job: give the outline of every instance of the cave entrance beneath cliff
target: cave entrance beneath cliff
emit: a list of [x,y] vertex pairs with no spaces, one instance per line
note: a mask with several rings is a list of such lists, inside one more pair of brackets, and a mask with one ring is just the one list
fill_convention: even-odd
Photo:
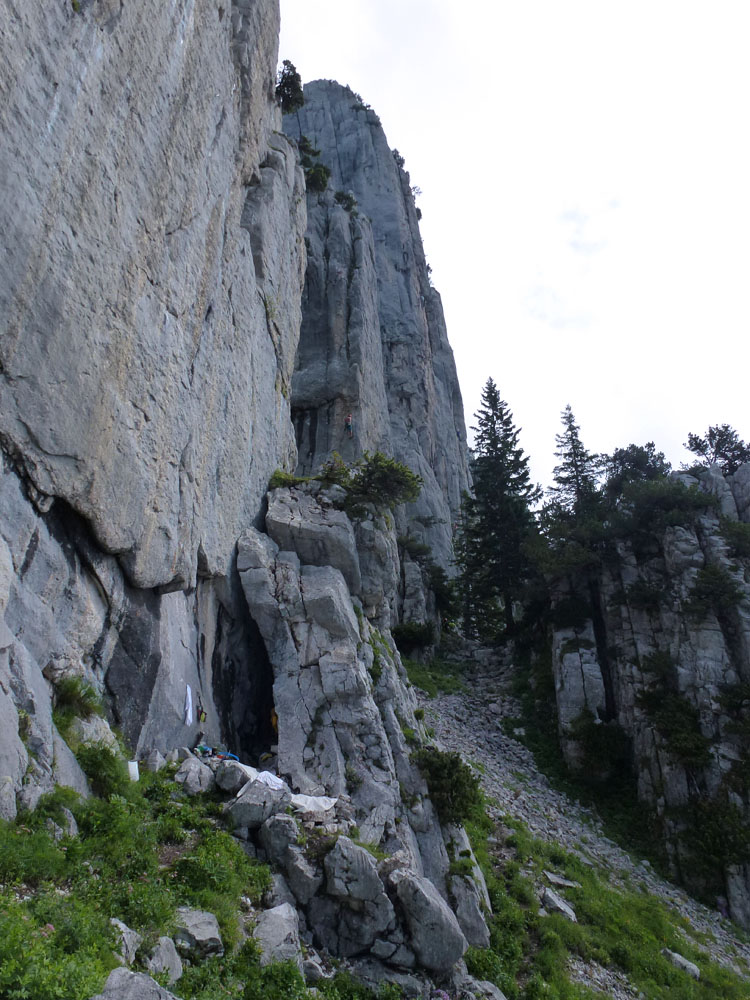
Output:
[[270,753],[277,743],[273,689],[273,671],[260,630],[248,614],[239,620],[220,615],[213,661],[214,692],[217,706],[221,706],[222,731],[227,734],[227,749],[236,754],[242,762],[257,766],[262,755]]

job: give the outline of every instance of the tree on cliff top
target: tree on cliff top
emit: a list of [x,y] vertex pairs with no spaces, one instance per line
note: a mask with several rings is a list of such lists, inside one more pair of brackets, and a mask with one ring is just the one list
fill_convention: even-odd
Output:
[[515,427],[512,413],[500,395],[494,381],[489,378],[482,393],[482,405],[475,415],[475,455],[472,465],[473,495],[466,495],[463,500],[461,529],[457,545],[464,599],[464,623],[467,633],[489,638],[498,632],[502,609],[506,632],[514,629],[513,604],[522,594],[528,566],[523,545],[533,528],[534,520],[529,507],[540,497],[540,490],[531,481],[528,465],[529,460],[518,443],[520,429]]
[[277,83],[275,91],[276,98],[280,105],[283,114],[290,114],[304,106],[304,98],[301,77],[293,63],[289,60],[283,60],[282,68],[277,75]]
[[740,465],[750,461],[750,446],[741,440],[735,430],[729,424],[711,425],[705,435],[701,436],[692,433],[688,433],[688,440],[683,446],[698,456],[702,460],[699,464],[707,466],[718,463],[724,476],[735,473]]

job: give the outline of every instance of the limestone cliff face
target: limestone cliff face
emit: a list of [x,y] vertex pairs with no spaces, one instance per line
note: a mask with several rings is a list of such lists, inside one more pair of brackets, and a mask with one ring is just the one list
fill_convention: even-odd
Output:
[[2,88],[0,174],[3,178],[0,230],[2,234],[0,429],[5,449],[40,496],[62,499],[87,520],[103,550],[113,553],[135,587],[193,587],[197,577],[225,574],[238,532],[257,515],[258,500],[279,457],[294,455],[287,400],[297,338],[305,218],[302,179],[293,150],[282,134],[273,97],[278,27],[278,5],[267,0],[215,3],[145,1],[137,5],[83,0],[77,13],[71,4],[4,3]]
[[[213,734],[250,747],[268,710],[257,693],[265,656],[233,569],[237,538],[260,514],[269,476],[276,466],[296,460],[288,399],[298,335],[304,264],[304,180],[294,148],[281,132],[274,91],[279,15],[276,0],[123,4],[110,0],[32,5],[4,1],[1,21],[0,218],[0,436],[3,458],[0,498],[3,570],[0,597],[5,615],[2,656],[4,815],[15,814],[15,793],[32,801],[63,769],[51,718],[48,680],[69,673],[84,675],[109,695],[115,718],[134,747],[194,739],[198,727],[183,724],[186,685],[205,707]],[[18,711],[31,734],[20,739]]]
[[[741,529],[750,522],[750,464],[725,479],[716,466],[696,478],[681,474],[674,476],[714,497],[716,502],[692,520],[641,533],[619,543],[616,554],[596,575],[583,598],[591,611],[553,630],[553,660],[559,721],[564,750],[570,763],[580,767],[591,725],[600,726],[598,745],[606,727],[618,726],[628,739],[640,797],[654,808],[661,819],[674,871],[696,889],[727,896],[734,918],[750,925],[750,877],[735,823],[745,828],[750,820],[750,790],[747,780],[750,661],[750,561],[733,525]],[[555,602],[563,611],[573,592],[561,584]],[[706,845],[702,858],[696,844],[701,836]],[[710,853],[724,861],[719,866],[706,859]]]
[[[308,258],[300,342],[292,384],[292,403],[301,472],[316,471],[335,449],[347,460],[379,447],[422,475],[425,485],[418,503],[409,508],[411,534],[430,545],[442,566],[450,566],[452,525],[468,480],[463,406],[438,294],[430,283],[408,176],[393,156],[377,116],[349,89],[329,80],[306,84],[304,108],[284,119],[285,132],[300,142],[303,136],[320,154],[317,160],[332,171],[326,192],[308,192]],[[346,436],[343,422],[350,411],[354,419],[354,438]],[[348,209],[342,195],[352,195],[357,206]]]

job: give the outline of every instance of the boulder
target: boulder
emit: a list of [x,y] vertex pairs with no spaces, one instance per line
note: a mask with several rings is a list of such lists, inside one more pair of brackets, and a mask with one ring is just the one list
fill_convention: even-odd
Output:
[[290,846],[287,852],[286,867],[286,876],[289,887],[297,900],[302,906],[306,905],[319,889],[323,882],[323,876],[311,863],[305,856],[301,847]]
[[248,781],[256,778],[258,773],[257,769],[239,762],[230,760],[223,760],[215,770],[215,780],[218,787],[222,790],[231,794],[236,794]]
[[573,909],[560,895],[550,888],[545,888],[542,894],[541,901],[547,911],[559,913],[572,922],[577,922],[577,918]]
[[179,1000],[175,995],[162,987],[146,974],[132,972],[124,968],[118,968],[111,972],[106,982],[103,992],[91,998],[91,1000]]
[[191,796],[209,791],[215,784],[214,774],[209,767],[197,758],[192,755],[184,759],[175,775],[175,781],[183,786],[186,792]]
[[480,896],[472,877],[455,876],[450,879],[450,893],[454,901],[454,909],[459,924],[470,946],[486,949],[490,943],[490,933],[480,903]]
[[117,918],[110,918],[110,924],[115,928],[119,941],[119,950],[117,957],[123,964],[128,966],[132,965],[135,960],[137,951],[143,940],[142,936],[130,928]]
[[154,748],[149,754],[146,759],[144,766],[147,771],[155,773],[161,770],[167,763],[166,759],[158,749]]
[[292,816],[285,814],[275,814],[267,819],[260,828],[259,835],[261,844],[269,860],[275,863],[282,863],[286,855],[287,850],[291,845],[296,844],[299,834],[299,827],[297,822]]
[[288,788],[276,789],[270,787],[261,781],[254,781],[245,787],[240,796],[231,801],[226,808],[236,827],[246,827],[251,830],[257,829],[272,815],[282,812],[290,802],[291,794]]
[[302,972],[302,960],[299,935],[299,919],[295,908],[287,902],[261,912],[253,932],[253,938],[258,942],[261,952],[261,965],[292,960],[298,967]]
[[674,966],[680,969],[696,980],[700,979],[700,970],[697,965],[685,958],[681,955],[666,948],[662,948],[661,954],[667,958]]
[[330,896],[364,901],[375,899],[385,891],[378,872],[376,860],[367,850],[355,844],[348,838],[343,836],[338,838],[333,848],[325,857],[324,868],[326,875],[326,891]]
[[158,939],[158,943],[145,963],[148,971],[155,975],[166,972],[168,976],[168,981],[171,986],[182,976],[183,970],[182,963],[172,938],[163,936]]
[[410,872],[396,871],[389,878],[403,909],[410,936],[410,945],[421,965],[430,970],[440,972],[447,971],[461,958],[469,945],[454,914],[431,882]]
[[176,918],[176,930],[173,938],[178,950],[184,954],[199,958],[204,958],[214,955],[223,955],[224,950],[216,917],[210,912],[182,907],[177,909]]

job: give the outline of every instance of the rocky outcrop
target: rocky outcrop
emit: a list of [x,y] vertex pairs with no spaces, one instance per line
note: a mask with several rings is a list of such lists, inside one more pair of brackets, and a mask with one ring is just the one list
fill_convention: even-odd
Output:
[[558,582],[552,649],[558,714],[563,748],[569,763],[605,777],[626,758],[635,772],[639,797],[653,807],[663,827],[672,868],[687,884],[713,898],[727,896],[733,917],[750,924],[750,839],[745,832],[750,824],[750,790],[747,780],[750,745],[747,734],[750,681],[750,561],[747,556],[750,514],[746,501],[750,464],[725,479],[716,466],[695,477],[677,473],[670,481],[701,489],[706,499],[703,508],[656,507],[618,541],[616,550],[581,587],[581,578]]
[[[448,569],[452,556],[452,528],[468,478],[466,441],[462,402],[439,295],[430,283],[409,176],[391,151],[377,115],[349,89],[329,80],[305,85],[305,106],[283,120],[287,135],[320,151],[316,159],[332,171],[326,192],[308,191],[307,267],[301,336],[292,384],[292,404],[301,472],[316,472],[334,450],[350,461],[366,450],[382,449],[424,477],[425,486],[417,503],[409,508],[409,533],[430,545],[440,565]],[[353,436],[345,432],[345,416],[353,415]]]

